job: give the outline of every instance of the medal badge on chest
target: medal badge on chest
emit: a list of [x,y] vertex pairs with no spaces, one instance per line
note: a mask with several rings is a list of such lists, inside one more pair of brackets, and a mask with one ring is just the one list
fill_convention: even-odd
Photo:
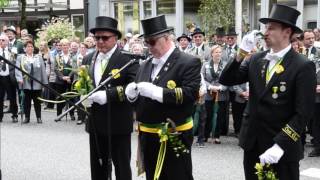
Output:
[[278,97],[278,89],[280,89],[276,86],[273,86],[272,89],[272,97],[273,99],[277,99]]
[[279,88],[280,92],[285,92],[286,90],[286,82],[280,82],[280,90]]

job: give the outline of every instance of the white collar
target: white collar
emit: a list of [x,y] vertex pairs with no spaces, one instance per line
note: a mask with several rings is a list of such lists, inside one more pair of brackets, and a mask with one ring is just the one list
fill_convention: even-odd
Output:
[[173,45],[163,56],[158,59],[159,58],[153,58],[152,63],[153,64],[158,64],[156,65],[163,64],[164,64],[172,53],[174,51],[175,47]]
[[285,55],[286,53],[287,55],[287,51],[288,53],[291,48],[292,47],[290,43],[287,47],[276,53],[273,52],[273,49],[270,49],[270,54],[272,54],[278,56],[279,58],[283,58]]
[[98,59],[102,58],[100,59],[105,59],[106,57],[110,58],[115,51],[117,47],[117,44],[115,44],[115,45],[112,49],[105,53],[99,51],[98,57],[100,58]]

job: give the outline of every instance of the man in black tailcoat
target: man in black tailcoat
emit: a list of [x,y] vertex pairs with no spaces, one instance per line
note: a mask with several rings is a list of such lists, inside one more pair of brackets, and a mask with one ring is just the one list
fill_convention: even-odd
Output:
[[[132,175],[130,166],[131,152],[131,135],[133,128],[133,111],[131,106],[126,99],[124,91],[127,84],[133,81],[138,67],[137,62],[130,66],[120,73],[119,77],[116,77],[106,85],[107,89],[101,88],[90,96],[88,100],[93,102],[91,109],[91,113],[88,124],[89,128],[90,144],[91,174],[92,180],[107,180],[107,159],[108,151],[111,150],[112,161],[115,168],[116,180],[132,180]],[[113,73],[117,71],[131,60],[126,56],[122,54],[117,44],[117,40],[121,38],[121,34],[117,27],[118,21],[112,18],[103,16],[96,17],[96,26],[89,31],[94,34],[95,41],[98,49],[84,57],[83,64],[89,66],[89,72],[95,86],[97,86]],[[102,158],[103,163],[101,165],[98,158]],[[111,136],[111,142],[108,141],[108,136]]]
[[[193,141],[192,128],[192,119],[193,107],[196,100],[200,85],[200,74],[201,64],[200,59],[182,52],[177,48],[175,48],[174,44],[169,36],[173,28],[168,28],[166,22],[165,15],[145,19],[141,21],[144,32],[143,37],[153,57],[143,63],[138,72],[135,82],[128,85],[126,89],[127,98],[135,104],[137,116],[137,121],[139,121],[139,137],[146,175],[146,180],[151,180],[159,178],[159,180],[171,180],[176,179],[193,180],[192,171],[191,146]],[[167,142],[162,169],[161,166],[161,160],[157,160],[161,144]],[[167,136],[169,140],[164,137],[173,132],[174,123],[177,131],[182,134],[176,136],[176,139]],[[171,120],[173,122],[168,125],[169,129],[166,128],[166,123]],[[175,151],[175,147],[183,147]],[[174,144],[179,142],[182,144]]]
[[316,82],[315,65],[303,56],[294,51],[290,43],[290,39],[293,33],[300,33],[303,31],[295,25],[300,12],[287,6],[275,4],[272,9],[269,18],[262,18],[258,21],[266,25],[265,38],[266,45],[270,48],[270,52],[260,52],[255,54],[243,61],[244,57],[252,50],[255,45],[256,39],[256,32],[254,31],[244,37],[240,45],[240,50],[235,59],[226,66],[220,78],[220,82],[225,85],[231,85],[240,84],[249,81],[250,94],[249,101],[249,117],[243,124],[240,134],[240,144],[244,151],[244,164],[245,176],[247,180],[258,180],[254,167],[259,160],[263,164],[272,164],[275,170],[277,177],[281,180],[299,180],[299,162],[303,157],[303,150],[300,136],[304,129],[308,120],[312,117],[314,105]]

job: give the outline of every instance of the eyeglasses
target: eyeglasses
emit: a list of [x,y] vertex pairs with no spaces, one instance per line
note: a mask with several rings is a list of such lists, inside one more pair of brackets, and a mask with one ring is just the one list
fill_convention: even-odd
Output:
[[156,44],[157,40],[163,37],[168,36],[166,35],[161,35],[163,36],[154,37],[149,39],[145,39],[144,41],[147,45],[152,46],[154,46]]
[[95,40],[98,41],[101,39],[104,41],[108,41],[110,38],[115,36],[116,35],[113,35],[109,36],[94,36]]

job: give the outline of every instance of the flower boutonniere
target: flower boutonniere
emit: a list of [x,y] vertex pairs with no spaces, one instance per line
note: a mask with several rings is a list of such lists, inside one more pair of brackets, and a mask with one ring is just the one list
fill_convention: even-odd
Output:
[[282,65],[278,64],[276,67],[276,70],[275,70],[277,74],[279,74],[283,72],[284,71],[284,67]]
[[167,88],[172,89],[173,89],[177,86],[176,85],[175,81],[171,80],[170,79],[167,83]]
[[269,164],[263,165],[260,163],[256,163],[255,168],[257,170],[255,174],[258,176],[258,180],[279,180],[276,176],[276,172],[275,174],[273,167]]
[[120,70],[118,69],[112,69],[111,71],[111,75],[112,75],[114,79],[120,78]]

